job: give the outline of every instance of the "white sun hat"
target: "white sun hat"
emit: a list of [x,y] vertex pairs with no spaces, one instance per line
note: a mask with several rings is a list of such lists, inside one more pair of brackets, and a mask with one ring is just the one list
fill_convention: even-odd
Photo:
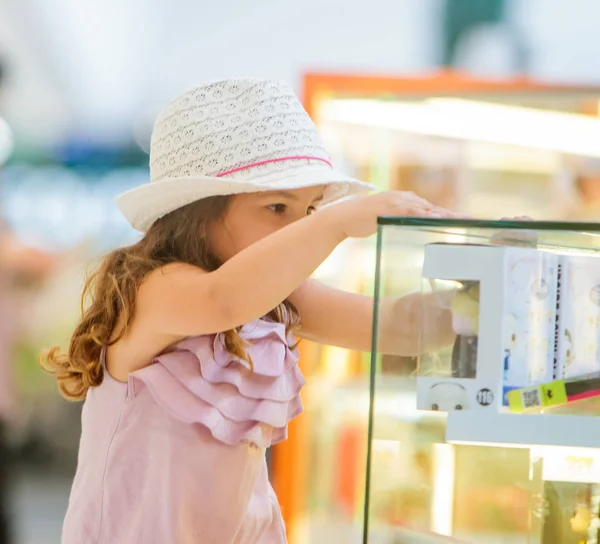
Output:
[[325,185],[324,204],[342,197],[375,189],[372,185],[351,178],[335,170],[314,124],[288,85],[283,82],[253,79],[234,79],[212,83],[195,88],[178,97],[159,114],[152,134],[150,152],[150,182],[120,195],[117,199],[118,206],[131,225],[144,232],[158,219],[180,207],[210,196],[292,189],[321,185]]

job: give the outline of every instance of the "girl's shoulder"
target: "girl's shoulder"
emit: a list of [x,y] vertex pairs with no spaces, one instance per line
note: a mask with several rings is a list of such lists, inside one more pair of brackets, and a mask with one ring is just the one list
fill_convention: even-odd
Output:
[[231,328],[230,306],[223,301],[223,287],[215,278],[215,274],[194,265],[178,262],[165,265],[152,271],[137,288],[136,315],[145,331],[150,334],[183,337],[208,334],[221,330]]
[[151,365],[129,375],[130,394],[134,397],[146,390],[155,401],[174,418],[189,424],[199,424],[207,428],[217,440],[232,445],[249,441],[260,447],[267,447],[286,438],[288,422],[303,411],[299,393],[305,382],[298,366],[297,351],[292,348],[284,324],[263,320],[259,320],[241,328],[239,335],[245,343],[250,362],[230,353],[225,333],[190,337],[176,344],[167,352],[156,357]]

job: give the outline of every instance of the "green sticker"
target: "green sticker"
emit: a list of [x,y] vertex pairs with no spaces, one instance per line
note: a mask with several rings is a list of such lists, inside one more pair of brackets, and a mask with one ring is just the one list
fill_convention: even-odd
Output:
[[566,388],[563,380],[558,380],[546,384],[510,391],[507,396],[510,410],[516,413],[555,406],[567,403],[567,399]]

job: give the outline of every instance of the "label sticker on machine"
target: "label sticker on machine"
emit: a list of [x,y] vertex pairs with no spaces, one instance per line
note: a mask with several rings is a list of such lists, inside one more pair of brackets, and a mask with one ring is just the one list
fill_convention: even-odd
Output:
[[512,412],[521,412],[554,406],[567,403],[567,395],[564,380],[558,380],[546,384],[510,391],[507,395],[509,407]]

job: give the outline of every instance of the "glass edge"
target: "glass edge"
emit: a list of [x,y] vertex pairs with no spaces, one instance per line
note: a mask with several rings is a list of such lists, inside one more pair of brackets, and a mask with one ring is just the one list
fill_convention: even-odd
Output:
[[550,231],[567,231],[574,232],[584,231],[600,233],[600,223],[584,222],[537,221],[495,220],[461,219],[439,218],[403,217],[389,216],[379,216],[377,222],[379,226],[433,227],[448,228],[504,229]]
[[379,319],[379,308],[381,277],[381,266],[383,229],[381,225],[378,225],[377,232],[375,274],[373,304],[372,330],[370,364],[369,373],[369,406],[368,423],[367,446],[364,505],[363,518],[363,544],[368,544],[369,540],[370,508],[371,480],[372,472],[372,446],[374,426],[375,410],[374,411],[377,367],[377,346]]

